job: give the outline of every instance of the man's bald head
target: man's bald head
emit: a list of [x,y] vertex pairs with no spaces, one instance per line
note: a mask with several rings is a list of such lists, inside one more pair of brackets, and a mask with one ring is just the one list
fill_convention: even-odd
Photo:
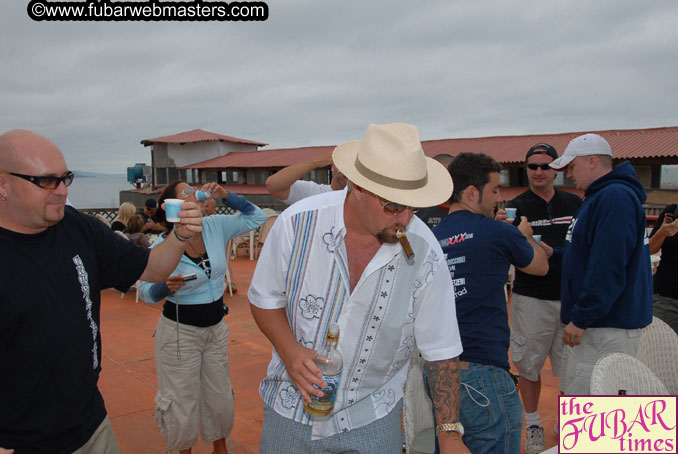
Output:
[[38,185],[33,177],[51,176],[64,177],[69,170],[60,150],[52,141],[36,133],[25,130],[13,130],[0,135],[0,227],[20,233],[38,233],[60,221],[64,215],[64,207],[68,192],[64,182],[53,189],[47,189]]
[[64,159],[62,154],[58,147],[51,141],[45,137],[32,131],[20,129],[12,130],[0,135],[0,170],[12,171],[22,173],[30,173],[30,169],[36,167],[45,167],[38,162],[46,159],[51,160],[55,159],[63,161]]

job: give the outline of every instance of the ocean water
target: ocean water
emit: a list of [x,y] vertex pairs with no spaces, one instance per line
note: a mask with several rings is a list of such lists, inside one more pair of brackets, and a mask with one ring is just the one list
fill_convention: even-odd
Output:
[[76,176],[72,184],[68,189],[69,194],[68,197],[72,205],[78,209],[93,208],[115,208],[119,207],[119,191],[133,188],[126,180],[126,174],[102,174],[86,173],[75,171]]

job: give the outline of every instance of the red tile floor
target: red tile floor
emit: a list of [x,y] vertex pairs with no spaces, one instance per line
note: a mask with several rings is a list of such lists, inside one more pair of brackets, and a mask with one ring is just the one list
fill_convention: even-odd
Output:
[[[160,313],[161,305],[153,306],[135,302],[135,292],[130,290],[122,299],[119,291],[107,290],[102,293],[101,329],[103,340],[103,369],[99,383],[121,450],[121,454],[141,454],[164,453],[165,446],[154,422],[154,400],[157,389],[157,381],[154,359],[153,333]],[[234,280],[239,292],[232,297],[226,294],[225,299],[229,305],[230,311],[226,319],[229,326],[229,361],[231,377],[236,396],[235,405],[236,418],[229,445],[230,451],[235,454],[257,454],[262,422],[262,409],[258,389],[259,382],[264,375],[271,355],[271,347],[268,341],[257,328],[250,314],[246,294],[256,262],[240,257],[231,262]],[[551,430],[556,422],[557,384],[547,363],[546,370],[542,375],[544,385],[542,391],[539,411],[545,426],[547,447],[556,445],[557,439]],[[211,454],[211,444],[204,443],[199,436],[192,453],[197,454]]]

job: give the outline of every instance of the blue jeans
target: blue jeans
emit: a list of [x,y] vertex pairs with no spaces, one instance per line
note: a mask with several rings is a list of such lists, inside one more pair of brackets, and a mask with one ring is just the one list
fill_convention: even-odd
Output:
[[[521,435],[523,416],[523,407],[512,378],[508,372],[502,368],[474,363],[462,363],[468,365],[468,369],[461,369],[460,374],[460,391],[461,395],[460,404],[460,420],[464,427],[465,433],[463,437],[464,443],[473,454],[519,454],[521,450]],[[439,453],[437,437],[435,454]]]

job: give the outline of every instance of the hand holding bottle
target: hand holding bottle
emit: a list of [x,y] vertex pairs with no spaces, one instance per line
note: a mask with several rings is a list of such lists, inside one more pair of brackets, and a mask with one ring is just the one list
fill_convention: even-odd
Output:
[[319,397],[316,393],[311,395],[311,402],[304,402],[304,409],[310,414],[317,417],[322,417],[330,414],[333,408],[340,382],[343,365],[343,359],[340,353],[337,349],[337,345],[339,338],[339,325],[332,323],[327,333],[324,345],[317,353],[314,359],[318,367],[322,372],[322,378],[326,384],[322,389],[323,394]]
[[315,359],[317,355],[315,351],[295,343],[290,349],[286,349],[285,352],[279,352],[289,376],[305,402],[311,403],[311,394],[320,397],[324,394],[320,391],[328,385],[322,378],[323,374],[316,364]]

